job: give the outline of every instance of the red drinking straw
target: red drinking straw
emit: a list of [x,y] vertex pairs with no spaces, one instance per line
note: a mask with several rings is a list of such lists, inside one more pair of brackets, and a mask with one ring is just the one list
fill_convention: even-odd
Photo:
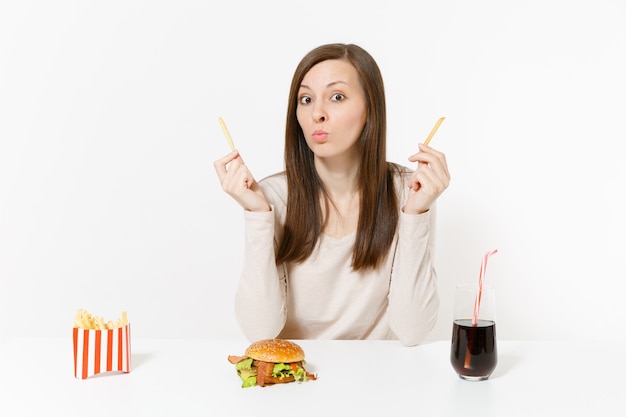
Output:
[[482,294],[483,282],[484,276],[486,272],[487,264],[488,257],[496,253],[499,250],[495,249],[491,251],[484,254],[481,266],[479,276],[479,283],[478,294],[477,294],[474,306],[474,312],[472,322],[472,326],[477,326],[478,318],[479,311]]

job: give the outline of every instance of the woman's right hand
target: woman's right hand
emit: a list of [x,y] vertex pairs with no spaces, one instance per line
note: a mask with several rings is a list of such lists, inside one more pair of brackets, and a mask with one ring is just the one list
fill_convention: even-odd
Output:
[[248,169],[238,151],[236,149],[224,157],[215,161],[214,166],[224,191],[236,200],[245,210],[257,212],[266,211],[270,211],[270,207],[263,193],[258,184]]

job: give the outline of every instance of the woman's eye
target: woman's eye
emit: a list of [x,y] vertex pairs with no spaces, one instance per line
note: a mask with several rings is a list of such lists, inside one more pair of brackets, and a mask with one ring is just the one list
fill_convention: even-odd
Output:
[[340,93],[336,93],[332,95],[331,100],[332,101],[341,101],[346,97],[342,94]]
[[310,97],[306,96],[302,96],[301,98],[300,96],[299,103],[302,104],[308,104],[312,101]]

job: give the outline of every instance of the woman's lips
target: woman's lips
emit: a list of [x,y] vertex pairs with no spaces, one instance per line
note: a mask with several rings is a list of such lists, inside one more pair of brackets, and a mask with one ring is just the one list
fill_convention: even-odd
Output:
[[328,136],[328,133],[322,130],[316,130],[312,135],[312,139],[317,143],[321,143],[326,141]]

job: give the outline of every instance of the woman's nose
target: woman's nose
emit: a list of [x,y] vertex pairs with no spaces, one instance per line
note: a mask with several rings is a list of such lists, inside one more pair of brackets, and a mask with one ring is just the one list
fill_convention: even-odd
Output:
[[327,120],[327,116],[324,110],[323,106],[322,106],[318,104],[315,107],[312,115],[315,121],[318,122],[323,122]]

